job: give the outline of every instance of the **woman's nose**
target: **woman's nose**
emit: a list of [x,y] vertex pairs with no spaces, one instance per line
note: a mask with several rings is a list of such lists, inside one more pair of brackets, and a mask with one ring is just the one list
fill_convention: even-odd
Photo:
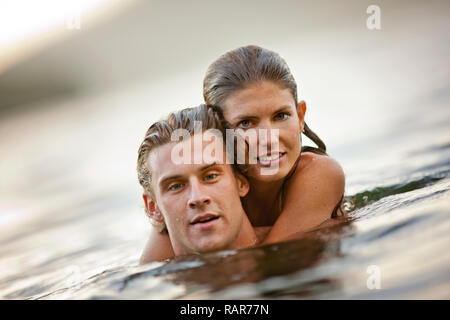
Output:
[[278,149],[279,139],[279,129],[274,127],[273,127],[271,123],[265,122],[258,126],[258,130],[257,134],[258,138],[258,142],[259,146],[267,150],[267,149],[272,150],[274,151]]

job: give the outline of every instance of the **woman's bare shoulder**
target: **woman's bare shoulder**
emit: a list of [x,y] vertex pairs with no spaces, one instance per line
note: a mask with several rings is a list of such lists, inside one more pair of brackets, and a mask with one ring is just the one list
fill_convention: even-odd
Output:
[[345,186],[345,177],[342,168],[337,161],[330,157],[305,152],[302,157],[295,172],[286,185],[285,200],[282,212],[263,243],[269,243],[281,241],[290,235],[310,230],[330,218],[334,208],[344,192]]
[[302,154],[296,170],[293,176],[294,180],[296,180],[296,177],[302,177],[306,175],[320,176],[324,176],[330,178],[344,178],[344,172],[339,162],[330,156],[317,154],[310,152],[306,152]]
[[286,185],[286,202],[285,204],[288,208],[290,203],[296,208],[300,207],[307,208],[309,203],[311,209],[318,205],[323,206],[328,205],[334,207],[345,191],[345,177],[344,172],[340,164],[334,159],[328,156],[305,152],[302,157],[294,174]]

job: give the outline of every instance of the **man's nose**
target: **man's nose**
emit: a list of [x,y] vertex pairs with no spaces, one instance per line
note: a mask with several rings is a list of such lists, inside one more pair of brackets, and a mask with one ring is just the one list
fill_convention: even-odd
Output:
[[211,199],[207,193],[205,192],[204,188],[198,180],[194,179],[190,183],[191,188],[190,189],[190,196],[188,202],[188,206],[192,209],[201,208],[211,203]]

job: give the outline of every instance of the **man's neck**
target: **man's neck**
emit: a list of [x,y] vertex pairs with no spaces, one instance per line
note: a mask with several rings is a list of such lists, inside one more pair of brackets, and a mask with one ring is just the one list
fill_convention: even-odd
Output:
[[241,227],[241,229],[235,242],[232,249],[237,249],[249,247],[256,245],[258,243],[258,239],[256,233],[243,209],[242,208],[243,215],[243,219]]
[[254,227],[254,229],[257,239],[257,243],[258,245],[262,243],[267,235],[270,231],[272,227],[273,226],[261,226],[259,227]]

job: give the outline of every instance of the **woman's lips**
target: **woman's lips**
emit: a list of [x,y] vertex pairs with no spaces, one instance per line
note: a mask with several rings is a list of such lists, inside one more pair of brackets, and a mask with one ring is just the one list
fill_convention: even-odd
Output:
[[270,167],[278,165],[285,157],[286,152],[280,152],[282,153],[270,154],[272,155],[261,156],[257,158],[258,164],[263,167]]

